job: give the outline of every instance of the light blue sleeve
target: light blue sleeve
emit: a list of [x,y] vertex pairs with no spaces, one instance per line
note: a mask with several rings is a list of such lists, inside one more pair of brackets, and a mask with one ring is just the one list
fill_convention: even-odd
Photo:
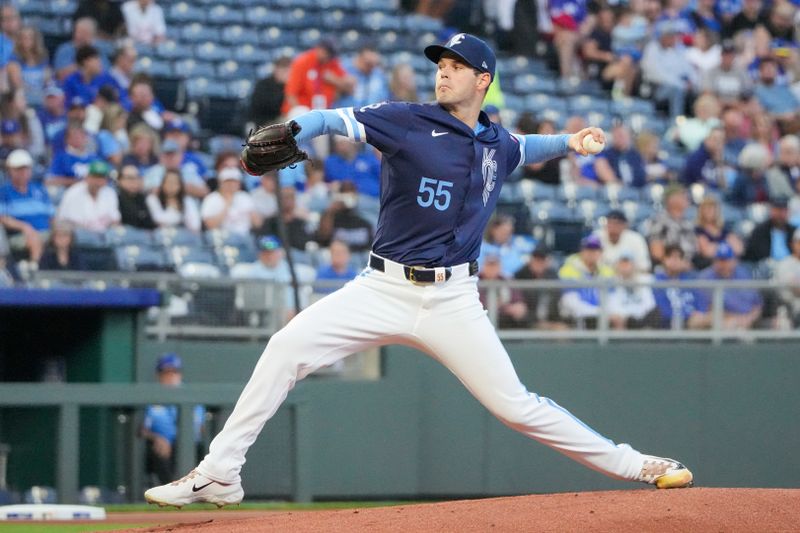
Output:
[[534,163],[546,161],[557,157],[566,155],[569,151],[568,142],[570,135],[566,134],[560,135],[549,135],[531,134],[525,135],[513,134],[516,139],[519,140],[521,152],[523,156],[520,160],[519,166]]
[[346,136],[358,142],[366,142],[366,136],[362,128],[357,122],[353,114],[353,108],[349,107],[332,110],[314,110],[299,116],[294,119],[302,128],[296,139],[299,145],[318,136],[331,133]]

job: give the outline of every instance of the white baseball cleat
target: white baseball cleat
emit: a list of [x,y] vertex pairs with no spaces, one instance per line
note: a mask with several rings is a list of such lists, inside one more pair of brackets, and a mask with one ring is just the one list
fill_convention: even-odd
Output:
[[638,480],[646,483],[656,485],[658,489],[681,488],[685,488],[693,486],[693,475],[683,464],[673,459],[644,455],[644,462]]
[[201,502],[213,503],[219,507],[240,504],[244,495],[241,483],[225,484],[210,479],[193,469],[189,474],[180,479],[165,485],[154,487],[146,491],[144,495],[147,502],[161,506],[174,506],[179,508],[190,503]]

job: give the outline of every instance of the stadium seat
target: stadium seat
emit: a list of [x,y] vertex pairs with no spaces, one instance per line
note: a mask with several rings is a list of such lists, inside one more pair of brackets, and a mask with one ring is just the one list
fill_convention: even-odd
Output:
[[442,21],[422,15],[413,14],[405,17],[404,18],[405,29],[411,32],[431,32],[438,33],[442,28]]
[[126,245],[115,248],[117,260],[118,268],[124,271],[164,271],[169,270],[167,259],[161,248],[135,245]]
[[369,36],[364,35],[355,29],[350,29],[339,36],[338,44],[342,52],[354,52],[363,44],[370,41]]
[[268,8],[262,5],[257,5],[247,11],[246,23],[253,27],[254,30],[261,27],[275,24],[279,25],[282,24],[282,13],[278,11],[268,9]]
[[178,274],[182,277],[187,278],[217,279],[221,277],[222,273],[219,267],[215,265],[207,263],[201,263],[191,262],[180,265],[177,269]]
[[48,12],[51,16],[62,17],[71,17],[77,8],[77,2],[73,0],[51,0],[49,3],[49,8]]
[[314,28],[319,25],[320,17],[315,13],[310,12],[301,8],[295,8],[285,13],[283,19],[283,26],[289,28],[303,29],[310,28]]
[[[363,26],[368,30],[376,32],[390,31],[396,31],[401,30],[403,26],[400,18],[392,14],[386,13],[379,11],[375,11],[371,12],[366,12],[362,17]],[[366,3],[366,0],[359,0],[359,7],[366,8],[363,4]]]
[[298,43],[301,48],[310,48],[314,46],[319,42],[322,37],[322,33],[319,29],[315,28],[308,29],[302,30],[298,32]]
[[175,68],[172,61],[164,59],[158,59],[147,57],[139,57],[135,70],[138,73],[144,73],[154,78],[170,76],[174,74]]
[[351,10],[355,7],[354,2],[358,0],[317,0],[315,3],[320,10],[327,11],[335,9],[342,10]]
[[218,4],[211,8],[208,14],[208,22],[210,23],[224,26],[236,24],[241,24],[245,22],[245,14],[242,10],[222,4]]
[[250,263],[255,262],[257,255],[254,249],[235,247],[237,246],[220,246],[222,247],[215,248],[216,264],[223,267],[228,270],[236,264],[239,263]]
[[321,27],[327,30],[342,30],[360,27],[361,22],[357,16],[349,13],[341,9],[333,9],[324,16],[321,21]]
[[280,28],[276,26],[272,26],[265,29],[258,34],[259,44],[265,47],[290,46],[294,46],[298,44],[297,34],[293,31]]
[[758,224],[764,221],[768,218],[769,214],[769,209],[767,204],[763,203],[755,203],[747,206],[746,210],[747,214],[747,218]]
[[567,105],[564,99],[546,94],[532,94],[525,98],[525,108],[534,112],[541,112],[546,110],[551,111],[555,111],[563,114],[567,114]]
[[215,41],[219,40],[219,33],[217,29],[198,22],[193,22],[180,29],[180,36],[182,41],[190,43],[194,43],[203,42],[209,40]]
[[23,502],[27,504],[56,504],[58,501],[58,495],[55,488],[47,486],[33,486],[23,494]]
[[303,8],[305,9],[314,8],[316,4],[314,0],[273,0],[276,7],[288,9],[295,8]]
[[721,213],[725,223],[733,226],[744,220],[746,216],[746,211],[734,205],[726,203],[721,203]]
[[524,95],[543,93],[552,94],[556,92],[556,83],[553,79],[545,78],[532,74],[522,74],[513,78],[512,87],[514,92]]
[[255,74],[255,70],[251,65],[245,64],[241,64],[232,59],[229,59],[217,64],[216,73],[217,78],[228,80],[233,80],[241,78],[252,78]]
[[15,4],[19,12],[23,17],[35,14],[47,14],[49,11],[49,2],[46,0],[17,0]]
[[107,246],[106,238],[104,233],[90,231],[82,228],[75,228],[73,235],[75,245],[86,248],[103,248]]
[[187,98],[187,86],[183,79],[175,77],[174,74],[168,76],[162,76],[153,78],[153,85],[155,94],[158,99],[166,108],[177,112],[181,112],[185,109]]
[[201,263],[214,264],[215,260],[214,253],[211,248],[202,246],[184,245],[173,245],[168,250],[168,254],[172,264],[178,267],[186,263]]
[[103,487],[89,485],[81,488],[78,497],[78,503],[85,505],[119,504],[125,503],[125,499],[123,495],[115,491],[113,491]]
[[230,58],[233,54],[231,50],[220,44],[211,41],[207,41],[198,45],[195,49],[196,57],[202,58],[206,61],[221,61]]
[[[228,98],[241,99],[249,98],[253,90],[252,74],[248,74],[245,70],[244,75],[247,76],[232,81],[228,83]],[[244,69],[239,69],[239,76],[242,76]]]
[[195,57],[194,49],[191,45],[169,40],[156,45],[155,52],[156,56],[165,59],[186,59]]
[[130,226],[115,226],[108,229],[105,237],[108,244],[112,246],[129,245],[136,245],[145,246],[153,244],[152,234],[150,231]]
[[557,188],[557,199],[562,202],[570,203],[579,202],[585,200],[592,200],[596,201],[598,197],[598,188],[588,185],[577,185],[573,183],[565,183]]
[[153,242],[164,247],[181,246],[199,247],[203,245],[202,236],[186,228],[176,227],[165,227],[154,230],[153,235]]
[[217,134],[223,134],[242,135],[244,126],[241,114],[242,105],[244,105],[242,98],[232,96],[230,84],[222,81],[215,81],[209,83],[206,89],[212,88],[213,92],[220,91],[218,94],[210,93],[199,99],[198,119],[203,128]]
[[264,56],[262,50],[251,44],[243,44],[235,49],[234,56],[235,60],[241,63],[246,63],[252,65],[258,65],[264,62]]
[[174,25],[179,27],[180,23],[199,22],[206,22],[206,12],[204,8],[196,6],[186,1],[182,1],[171,5],[169,9],[165,13],[168,23],[179,23]]
[[238,248],[255,249],[255,243],[252,236],[229,232],[219,229],[214,229],[205,231],[205,240],[215,248],[219,248],[225,246],[234,246]]
[[607,100],[586,95],[580,95],[569,98],[568,103],[568,109],[571,114],[579,114],[584,115],[589,112],[594,112],[607,114],[609,110],[609,103]]
[[200,61],[196,61],[195,59],[183,59],[185,60],[180,60],[175,63],[175,73],[184,78],[213,77],[217,74],[213,63]]
[[627,116],[633,113],[639,113],[647,115],[651,115],[655,114],[655,107],[652,101],[635,98],[625,98],[620,100],[616,100],[611,103],[611,111],[616,114],[623,116]]

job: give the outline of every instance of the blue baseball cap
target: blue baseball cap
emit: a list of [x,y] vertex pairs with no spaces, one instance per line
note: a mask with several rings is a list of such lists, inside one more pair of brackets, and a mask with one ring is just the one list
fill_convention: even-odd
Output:
[[602,243],[599,237],[594,234],[590,234],[582,239],[580,245],[580,249],[589,249],[602,250]]
[[10,135],[18,133],[22,130],[21,125],[19,121],[11,119],[2,120],[2,124],[0,125],[0,129],[3,135]]
[[87,107],[89,103],[80,95],[76,95],[71,98],[69,105],[70,108],[74,108],[78,107],[83,108]]
[[190,129],[188,124],[184,120],[180,119],[174,119],[167,122],[164,127],[164,133],[178,131],[186,133],[190,133]]
[[450,38],[444,45],[430,45],[424,49],[425,56],[434,63],[438,63],[442,55],[445,51],[449,51],[457,56],[467,64],[480,71],[489,73],[493,81],[495,74],[496,58],[494,53],[487,43],[480,39],[472,35],[464,33],[458,33]]
[[260,238],[258,242],[258,248],[263,251],[269,251],[276,250],[281,248],[281,242],[276,236],[272,235],[267,235]]
[[179,355],[173,352],[168,352],[159,357],[156,367],[156,372],[162,372],[168,370],[182,371],[182,361]]
[[720,242],[717,247],[715,255],[715,259],[722,260],[728,260],[733,259],[737,256],[729,244],[725,242]]

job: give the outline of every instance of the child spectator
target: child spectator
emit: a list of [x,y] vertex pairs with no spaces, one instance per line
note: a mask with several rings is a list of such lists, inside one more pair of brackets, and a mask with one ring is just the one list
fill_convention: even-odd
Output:
[[147,196],[146,203],[152,219],[158,227],[166,228],[177,227],[184,227],[194,232],[199,232],[201,228],[201,222],[200,213],[197,202],[193,197],[186,195],[182,179],[178,170],[167,170],[158,188]]
[[[59,82],[63,82],[67,77],[77,70],[76,57],[76,53],[79,48],[86,46],[97,46],[96,38],[97,28],[96,21],[87,17],[76,20],[73,25],[73,32],[72,39],[59,45],[55,53],[53,60],[53,67],[56,72],[56,78]],[[109,65],[107,59],[101,50],[100,52],[101,56],[102,68],[107,69]]]

